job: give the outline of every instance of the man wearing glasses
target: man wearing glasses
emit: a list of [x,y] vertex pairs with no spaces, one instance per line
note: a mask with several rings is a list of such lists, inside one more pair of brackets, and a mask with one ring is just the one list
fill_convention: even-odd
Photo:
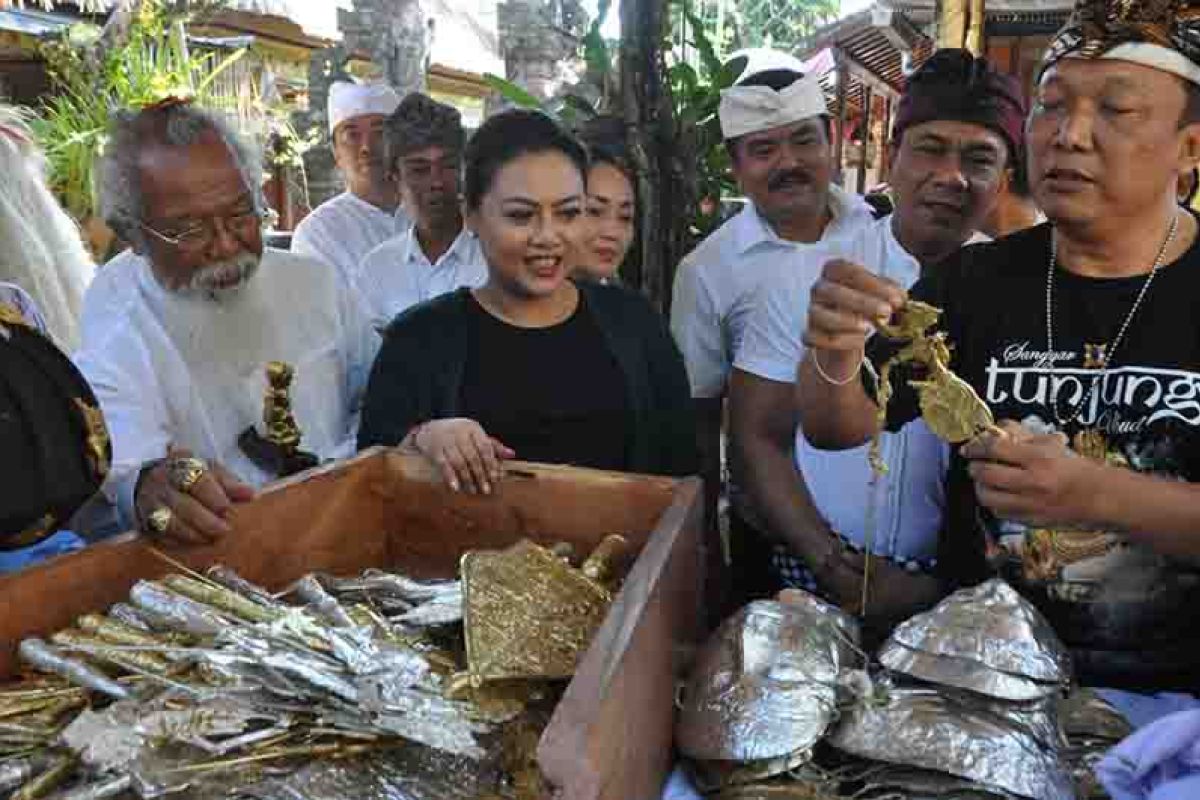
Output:
[[249,498],[255,487],[277,477],[238,447],[239,435],[263,420],[267,363],[280,361],[294,368],[290,407],[303,437],[299,446],[323,459],[351,454],[360,396],[378,343],[354,294],[341,283],[331,265],[263,246],[261,227],[263,207],[256,159],[221,122],[191,105],[177,101],[115,115],[101,167],[101,205],[106,221],[132,248],[129,267],[133,285],[119,315],[99,335],[88,337],[76,359],[99,399],[113,439],[114,465],[103,492],[117,510],[120,524],[186,542],[210,541],[229,530],[225,518],[231,504]]

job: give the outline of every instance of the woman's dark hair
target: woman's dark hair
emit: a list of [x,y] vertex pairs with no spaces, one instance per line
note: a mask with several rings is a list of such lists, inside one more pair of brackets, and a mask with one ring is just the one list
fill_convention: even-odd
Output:
[[629,155],[625,137],[625,124],[622,119],[609,115],[600,115],[591,118],[578,127],[577,134],[580,141],[587,149],[590,165],[608,164],[622,172],[634,185],[636,173],[633,162]]
[[477,209],[500,169],[510,162],[522,156],[554,151],[563,154],[577,167],[585,182],[589,165],[587,152],[581,143],[550,117],[540,111],[514,109],[501,112],[487,119],[470,139],[465,152],[464,198],[467,209]]

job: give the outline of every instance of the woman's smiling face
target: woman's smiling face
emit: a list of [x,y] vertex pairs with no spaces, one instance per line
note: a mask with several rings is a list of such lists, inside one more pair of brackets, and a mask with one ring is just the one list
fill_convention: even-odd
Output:
[[506,163],[498,170],[476,208],[468,212],[467,223],[479,239],[488,263],[491,281],[508,294],[526,297],[543,297],[551,294],[561,285],[575,265],[571,262],[572,254],[579,252],[585,228],[583,213],[586,200],[584,178],[576,164],[562,152],[551,150],[523,154]]

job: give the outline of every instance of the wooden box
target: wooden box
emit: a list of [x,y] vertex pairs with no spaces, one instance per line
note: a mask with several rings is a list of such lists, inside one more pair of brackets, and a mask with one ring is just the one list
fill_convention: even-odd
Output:
[[[465,550],[502,548],[524,538],[547,544],[569,540],[584,554],[610,532],[626,535],[640,552],[603,626],[587,652],[543,736],[539,749],[539,763],[556,796],[575,799],[650,800],[658,797],[671,765],[675,680],[702,626],[702,490],[698,478],[680,480],[515,463],[495,496],[479,497],[451,493],[424,460],[379,449],[273,486],[234,513],[232,535],[213,546],[173,553],[195,570],[218,562],[273,590],[313,570],[349,575],[371,566],[392,568],[423,578],[456,576],[459,557]],[[0,579],[0,680],[13,676],[16,645],[27,635],[45,635],[70,625],[76,616],[123,600],[136,580],[154,578],[173,571],[135,536],[128,534]]]

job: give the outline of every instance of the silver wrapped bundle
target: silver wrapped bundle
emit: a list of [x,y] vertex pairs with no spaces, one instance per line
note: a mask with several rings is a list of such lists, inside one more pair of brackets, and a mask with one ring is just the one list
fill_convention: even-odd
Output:
[[204,575],[211,580],[247,598],[267,607],[273,607],[277,605],[275,598],[264,588],[245,579],[232,569],[220,564],[210,567]]
[[293,591],[313,612],[332,625],[339,627],[354,627],[355,622],[337,600],[327,592],[315,576],[310,575],[302,578],[293,586]]
[[0,794],[11,792],[26,783],[42,771],[47,764],[47,757],[43,754],[35,754],[33,755],[9,758],[0,763]]
[[384,751],[369,757],[331,761],[314,761],[295,773],[282,778],[269,778],[243,790],[239,796],[251,800],[344,800],[349,797],[358,800],[474,800],[487,797],[499,797],[502,775],[496,764],[479,762],[416,746]]
[[434,597],[393,618],[393,621],[405,625],[420,628],[458,623],[463,621],[463,595],[461,584]]
[[724,622],[699,653],[686,686],[676,732],[677,747],[688,757],[700,760],[751,762],[784,758],[811,748],[823,735],[835,717],[839,672],[853,650],[853,642],[848,640],[846,621],[818,603],[755,601]]
[[21,660],[37,670],[59,675],[75,685],[90,689],[117,699],[123,699],[129,696],[128,689],[82,661],[65,656],[59,651],[41,639],[32,638],[21,641],[18,651]]
[[128,775],[122,775],[79,786],[52,796],[49,800],[104,800],[124,795],[132,786],[132,777]]
[[957,704],[932,689],[891,689],[885,702],[858,703],[846,710],[828,740],[834,747],[862,758],[944,772],[980,784],[982,789],[1006,791],[1033,800],[1074,800],[1073,784],[1053,752],[1040,746],[1034,737],[995,715]]
[[901,797],[907,800],[1005,800],[1012,797],[1010,793],[987,789],[975,783],[939,772],[905,767],[888,766],[870,773],[862,790],[855,795],[856,800],[896,800]]
[[156,582],[140,581],[130,590],[130,598],[140,614],[148,620],[153,627],[200,637],[211,637],[219,634],[230,626],[231,622],[218,613],[215,609],[171,591]]
[[1037,701],[1061,693],[1062,685],[1055,683],[1045,683],[987,667],[978,662],[959,657],[934,655],[912,649],[894,640],[888,640],[882,647],[878,655],[879,662],[889,670],[933,683],[969,690],[998,699],[1017,702]]
[[[916,671],[906,672],[927,681],[958,686],[1005,699],[1032,699],[1005,696],[1034,693],[1034,684],[1064,688],[1071,680],[1070,655],[1041,614],[1006,583],[995,578],[979,585],[954,592],[930,611],[911,618],[896,628],[885,647],[889,661]],[[989,679],[972,672],[971,664],[1002,674]],[[909,654],[894,648],[895,644],[935,659],[918,660]],[[1025,680],[1008,682],[1004,679],[1010,676]]]

